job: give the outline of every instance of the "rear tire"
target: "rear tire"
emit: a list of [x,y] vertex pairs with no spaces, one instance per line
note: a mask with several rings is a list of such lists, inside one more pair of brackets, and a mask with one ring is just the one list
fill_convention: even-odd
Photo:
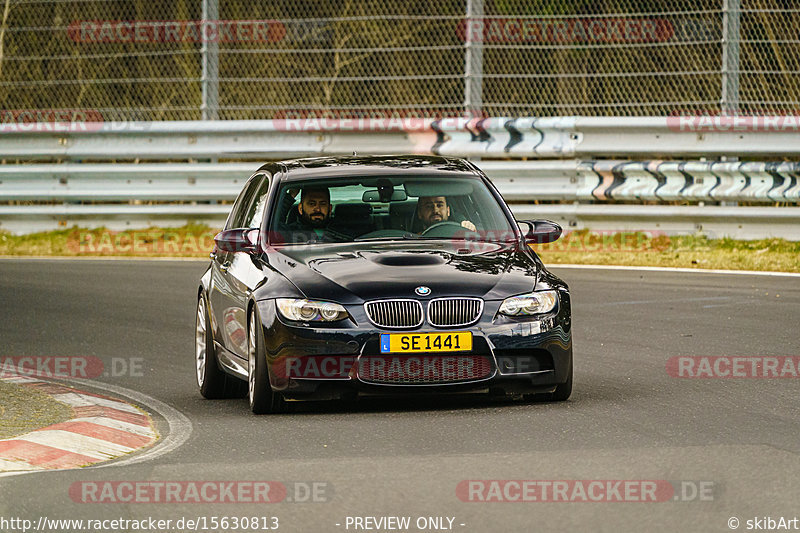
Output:
[[265,351],[263,328],[255,306],[249,315],[248,340],[248,397],[251,410],[254,414],[284,413],[288,411],[288,405],[282,394],[272,390],[270,383]]

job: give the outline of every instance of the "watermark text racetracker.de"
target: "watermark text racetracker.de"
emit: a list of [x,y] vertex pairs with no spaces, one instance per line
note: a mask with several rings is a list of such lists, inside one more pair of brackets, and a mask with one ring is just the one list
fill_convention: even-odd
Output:
[[[633,253],[660,252],[666,250],[670,245],[670,238],[661,230],[644,229],[623,231],[598,229],[593,231],[581,230],[564,232],[557,241],[547,242],[547,237],[535,235],[527,239],[527,243],[535,245],[536,252],[600,253]],[[493,250],[494,243],[514,241],[515,235],[510,231],[473,231],[465,229],[457,231],[453,236],[454,243],[475,253]]]
[[631,253],[660,252],[666,250],[670,244],[669,237],[662,230],[644,229],[623,231],[619,230],[607,230],[598,229],[590,231],[584,230],[566,232],[556,241],[537,245],[536,250],[546,252],[599,253]]
[[674,378],[722,379],[739,378],[758,378],[762,379],[789,378],[800,379],[800,356],[676,356],[668,359],[666,366],[667,373]]
[[125,120],[118,120],[107,117],[102,111],[94,109],[83,109],[62,108],[58,109],[0,109],[0,133],[30,133],[35,132],[58,133],[83,133],[103,131],[111,133],[116,132],[144,132],[150,130],[151,124],[145,121]]
[[69,496],[73,502],[84,504],[257,504],[284,503],[323,503],[331,501],[333,494],[333,485],[323,481],[294,481],[288,482],[261,480],[201,480],[179,481],[125,480],[111,480],[107,481],[81,481],[72,483],[69,488]]
[[72,378],[89,379],[104,377],[144,377],[144,357],[112,357],[105,360],[94,356],[0,356],[0,378],[28,377],[35,378],[70,379]]
[[606,502],[653,503],[673,501],[689,502],[694,501],[713,501],[715,485],[714,481],[625,480],[575,479],[567,480],[484,479],[480,480],[463,480],[456,485],[456,495],[461,501],[472,503],[480,502],[487,503],[513,502],[524,503],[543,502],[548,503],[567,502]]
[[732,113],[720,113],[711,111],[704,113],[694,113],[676,112],[667,117],[667,127],[674,132],[693,132],[697,133],[714,132],[777,132],[796,133],[800,132],[800,114],[785,112],[766,113],[762,112],[748,115]]
[[206,254],[215,247],[214,237],[217,232],[212,230],[192,231],[168,230],[156,230],[126,231],[120,232],[105,230],[75,230],[68,235],[67,242],[67,249],[80,255],[115,255],[119,254],[148,256],[157,255],[184,254],[200,255]]
[[666,42],[675,36],[675,29],[671,21],[663,18],[632,18],[628,17],[590,18],[576,18],[494,17],[460,21],[456,30],[461,39],[475,42],[498,43],[588,43],[596,42],[617,43]]
[[[312,379],[347,379],[357,373],[361,378],[371,380],[432,380],[441,379],[464,380],[477,379],[491,372],[491,363],[488,357],[468,355],[430,355],[420,356],[410,355],[392,356],[388,355],[352,356],[322,356],[311,355],[302,357],[284,357],[273,369],[277,378]],[[525,361],[514,361],[522,368],[527,368]],[[537,361],[532,358],[528,364],[532,366]]]
[[[211,229],[191,230],[177,229],[154,229],[121,231],[77,229],[67,235],[67,250],[79,255],[121,255],[152,256],[180,254],[204,255],[214,248],[216,231]],[[565,233],[559,240],[549,243],[538,242],[543,239],[535,236],[527,241],[535,246],[536,252],[601,253],[641,253],[665,251],[670,245],[669,237],[659,230],[639,230],[633,231],[597,230],[590,232],[581,230]],[[474,254],[494,250],[499,242],[512,242],[516,235],[510,231],[472,231],[464,229],[456,232],[452,238],[453,244]],[[249,240],[276,245],[292,243],[292,232],[269,231],[260,235],[254,230]],[[249,251],[243,241],[241,251]]]
[[84,20],[71,22],[67,32],[71,40],[80,43],[165,43],[178,42],[201,43],[274,43],[282,40],[286,35],[286,29],[282,22],[271,20],[166,20],[157,21],[135,20]]

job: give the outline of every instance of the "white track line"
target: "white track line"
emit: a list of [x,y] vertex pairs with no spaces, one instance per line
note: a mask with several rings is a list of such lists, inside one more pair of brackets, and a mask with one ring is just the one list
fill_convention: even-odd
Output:
[[800,273],[764,271],[728,270],[667,267],[631,266],[603,265],[560,264],[552,263],[546,263],[547,268],[591,269],[606,270],[652,271],[655,272],[671,272],[690,273],[709,274],[769,276],[780,277],[800,277]]
[[[547,267],[586,269],[632,270],[697,273],[776,276],[800,277],[800,273],[761,271],[729,270],[670,267],[633,266],[613,265],[591,265],[546,263]],[[208,263],[207,259],[202,258],[176,257],[116,257],[100,256],[92,257],[86,256],[82,257],[64,256],[57,257],[45,256],[0,256],[0,260],[31,260],[54,261],[69,261],[74,260],[85,261],[89,260],[110,261],[172,261],[197,262]]]
[[86,422],[142,436],[147,437],[155,437],[156,435],[155,431],[150,426],[143,426],[106,417],[81,417],[71,419],[67,422]]
[[[547,267],[582,269],[632,270],[651,271],[720,274],[775,276],[800,277],[800,273],[765,271],[756,271],[734,270],[711,269],[668,267],[634,266],[612,265],[591,265],[546,263]],[[174,261],[207,263],[208,259],[200,258],[158,257],[154,258],[148,257],[109,257],[105,256],[85,257],[64,256],[60,257],[38,256],[0,256],[0,261],[7,260],[31,260],[54,261],[70,261],[74,260],[83,261],[97,260],[102,261]]]

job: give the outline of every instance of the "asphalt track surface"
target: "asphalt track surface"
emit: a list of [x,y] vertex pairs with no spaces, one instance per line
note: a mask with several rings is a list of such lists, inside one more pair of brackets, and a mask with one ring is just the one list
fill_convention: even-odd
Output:
[[[800,397],[797,379],[678,379],[666,373],[667,360],[675,356],[799,356],[800,279],[736,275],[563,269],[553,268],[572,287],[576,376],[573,397],[566,403],[496,403],[474,398],[410,402],[369,400],[353,406],[308,403],[289,415],[253,417],[244,400],[205,401],[194,384],[193,335],[196,286],[205,262],[4,260],[0,262],[0,355],[92,355],[103,359],[144,357],[143,376],[103,376],[97,381],[151,396],[187,415],[194,429],[186,442],[171,452],[134,465],[0,477],[0,517],[82,519],[278,516],[281,532],[356,531],[346,527],[346,516],[421,516],[454,516],[453,530],[467,532],[514,531],[730,531],[727,520],[737,516],[744,531],[747,519],[800,516]],[[74,502],[68,491],[75,481],[273,480],[327,483],[326,502],[259,504],[91,504]],[[455,494],[459,481],[466,480],[663,480],[713,483],[713,496],[707,501],[507,503],[462,502]]]

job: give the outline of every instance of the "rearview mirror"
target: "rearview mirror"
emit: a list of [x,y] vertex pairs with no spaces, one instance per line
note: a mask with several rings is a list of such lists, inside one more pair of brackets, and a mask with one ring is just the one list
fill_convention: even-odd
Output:
[[524,220],[517,222],[524,235],[526,241],[536,244],[540,244],[549,243],[557,240],[562,235],[562,228],[554,222],[546,220]]
[[257,250],[259,228],[236,228],[222,231],[213,238],[218,249],[227,252],[253,252]]
[[390,197],[381,197],[381,191],[375,189],[365,191],[362,196],[362,201],[366,203],[389,202],[398,202],[407,200],[407,195],[404,190],[393,190]]

